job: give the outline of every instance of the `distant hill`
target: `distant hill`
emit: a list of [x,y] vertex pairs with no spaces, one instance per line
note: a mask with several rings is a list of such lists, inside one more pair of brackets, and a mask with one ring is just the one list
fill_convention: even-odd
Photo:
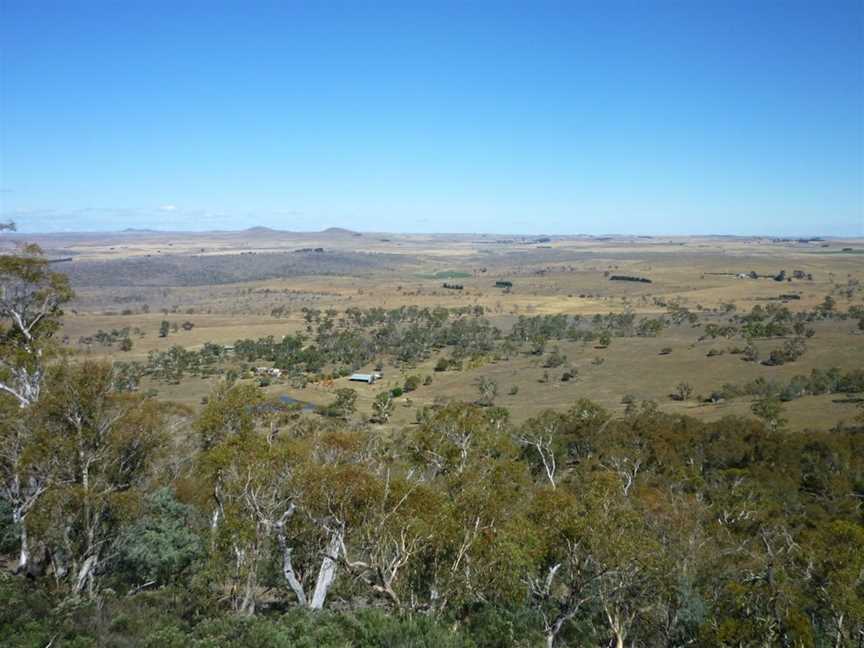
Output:
[[322,230],[322,234],[332,235],[339,236],[362,236],[362,234],[348,229],[337,227],[331,227],[326,229]]

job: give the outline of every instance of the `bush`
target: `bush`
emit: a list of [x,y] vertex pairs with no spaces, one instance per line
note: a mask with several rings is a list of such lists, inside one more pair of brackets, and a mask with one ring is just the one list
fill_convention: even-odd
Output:
[[465,621],[465,630],[478,648],[510,648],[514,646],[537,646],[544,645],[545,639],[539,629],[542,625],[536,611],[524,608],[511,609],[489,604],[485,604],[470,610]]
[[[23,579],[3,575],[0,579],[0,644],[13,648],[53,645],[75,648],[94,648],[98,646],[141,646],[145,648],[294,648],[378,648],[384,646],[392,648],[496,648],[513,645],[513,639],[535,637],[521,628],[538,626],[531,620],[521,621],[508,613],[480,612],[468,628],[458,629],[452,626],[452,619],[440,619],[424,615],[393,615],[379,609],[369,608],[353,612],[320,611],[313,613],[296,608],[275,616],[238,617],[231,615],[199,616],[182,609],[185,603],[165,589],[128,598],[104,593],[101,605],[78,603],[64,612],[62,603]],[[471,640],[474,633],[481,641]]]
[[557,346],[549,355],[546,360],[543,366],[547,368],[555,368],[560,366],[564,364],[567,359],[565,355],[561,354]]
[[162,488],[155,491],[146,498],[143,515],[126,529],[121,539],[120,567],[131,583],[136,584],[152,581],[162,584],[173,582],[194,562],[203,556],[204,550],[201,538],[189,528],[195,517],[195,509],[177,501],[170,488]]
[[693,392],[692,386],[685,382],[681,382],[676,386],[675,391],[673,395],[674,400],[682,401],[682,402],[687,400],[692,396]]

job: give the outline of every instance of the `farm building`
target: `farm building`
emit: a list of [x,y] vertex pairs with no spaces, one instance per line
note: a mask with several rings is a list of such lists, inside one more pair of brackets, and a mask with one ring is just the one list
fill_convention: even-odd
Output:
[[373,384],[376,379],[376,374],[371,374],[355,373],[350,376],[349,380],[357,382],[365,382],[369,384]]

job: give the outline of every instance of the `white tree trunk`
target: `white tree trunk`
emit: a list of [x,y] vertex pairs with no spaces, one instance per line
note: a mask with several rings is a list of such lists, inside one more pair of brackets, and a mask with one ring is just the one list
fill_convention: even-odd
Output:
[[83,592],[85,586],[89,586],[92,590],[92,575],[97,564],[98,558],[96,555],[92,555],[86,559],[79,570],[74,590],[75,594]]
[[282,570],[283,576],[291,589],[297,597],[298,603],[301,607],[307,607],[307,599],[303,587],[294,570],[291,558],[292,548],[288,546],[284,533],[280,532],[277,537],[282,553]]
[[627,627],[621,617],[617,613],[613,614],[607,609],[606,613],[613,636],[616,648],[624,648],[624,643],[627,632]]
[[28,568],[30,561],[30,554],[27,530],[25,521],[22,519],[19,520],[20,530],[20,549],[18,566],[16,571],[19,573],[24,573]]
[[275,530],[278,544],[282,555],[282,573],[284,578],[295,595],[300,606],[304,608],[308,606],[307,598],[302,584],[293,567],[292,558],[293,548],[289,546],[285,529],[285,525],[294,513],[296,508],[293,502],[273,526]]
[[324,557],[321,564],[311,602],[309,605],[310,609],[318,610],[323,608],[326,596],[335,579],[337,564],[336,560],[342,545],[344,533],[343,527],[339,526],[331,532],[330,540]]
[[238,611],[241,615],[254,616],[256,608],[255,591],[257,583],[254,561],[248,573],[244,589],[244,596]]

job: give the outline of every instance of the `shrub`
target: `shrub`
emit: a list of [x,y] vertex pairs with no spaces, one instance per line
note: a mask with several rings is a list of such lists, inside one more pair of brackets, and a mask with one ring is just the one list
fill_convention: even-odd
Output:
[[680,382],[676,387],[673,396],[674,400],[682,401],[686,401],[692,396],[693,390],[692,386],[685,382]]
[[146,498],[143,515],[125,530],[122,538],[120,560],[123,571],[131,582],[139,584],[146,581],[155,581],[161,584],[173,582],[194,562],[203,556],[203,545],[199,536],[189,528],[195,516],[195,509],[177,501],[170,488],[162,488],[155,491]]

